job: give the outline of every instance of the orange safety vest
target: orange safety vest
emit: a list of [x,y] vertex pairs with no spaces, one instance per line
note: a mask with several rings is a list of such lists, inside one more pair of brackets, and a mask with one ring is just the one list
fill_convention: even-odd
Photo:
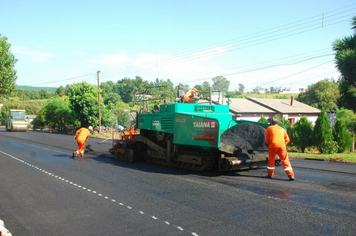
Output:
[[124,130],[120,132],[119,139],[123,139],[122,138],[129,135],[128,131]]
[[266,134],[265,141],[269,146],[270,147],[280,147],[285,148],[287,143],[291,142],[290,141],[290,139],[285,129],[277,125],[270,125],[266,130]]
[[129,139],[131,139],[133,135],[137,134],[137,130],[132,128],[130,128],[128,132],[129,134]]
[[184,94],[182,101],[183,99],[183,103],[195,103],[195,100],[191,98],[196,92],[192,90],[189,90],[186,94],[185,92],[185,96]]
[[84,128],[80,128],[80,129],[76,131],[75,135],[77,136],[77,140],[81,142],[86,142],[90,136],[90,132],[89,129]]

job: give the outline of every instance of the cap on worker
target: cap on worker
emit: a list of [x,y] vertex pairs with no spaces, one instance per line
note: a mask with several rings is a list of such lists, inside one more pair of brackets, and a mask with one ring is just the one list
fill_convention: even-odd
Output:
[[268,121],[269,123],[278,124],[278,120],[275,118],[269,118]]
[[91,126],[90,126],[87,128],[91,131],[93,131],[93,127]]
[[124,129],[124,127],[120,125],[117,125],[116,128],[117,131],[120,132]]
[[194,88],[192,88],[192,91],[197,92],[197,90],[194,86]]

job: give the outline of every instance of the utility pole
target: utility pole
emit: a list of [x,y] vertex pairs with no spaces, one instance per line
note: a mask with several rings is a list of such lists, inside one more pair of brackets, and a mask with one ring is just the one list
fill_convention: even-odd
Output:
[[99,75],[100,71],[97,71],[98,87],[98,97],[99,113],[99,133],[101,133],[101,117],[100,102],[100,80]]

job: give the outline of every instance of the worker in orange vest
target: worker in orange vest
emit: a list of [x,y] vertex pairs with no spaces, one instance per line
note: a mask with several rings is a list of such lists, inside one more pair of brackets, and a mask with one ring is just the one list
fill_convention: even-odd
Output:
[[193,99],[195,93],[196,94],[198,92],[196,88],[192,88],[192,89],[185,93],[185,95],[184,95],[182,100],[184,104],[185,103],[195,103],[195,99]]
[[78,150],[77,151],[73,153],[73,159],[79,154],[80,154],[82,158],[84,155],[84,150],[85,144],[88,139],[90,136],[91,131],[93,131],[93,130],[92,126],[89,126],[88,129],[83,127],[76,131],[74,138],[75,139],[77,140],[78,148]]
[[119,135],[119,139],[126,139],[129,135],[129,131],[128,133],[127,129],[125,125],[122,131],[121,131]]
[[278,154],[284,169],[289,178],[290,182],[291,181],[295,180],[295,176],[289,159],[286,146],[290,141],[289,137],[285,129],[278,125],[278,121],[276,118],[269,119],[270,125],[266,130],[265,141],[268,147],[269,158],[267,168],[268,178],[272,178],[274,176],[275,164],[275,158],[276,154]]
[[129,130],[128,132],[129,134],[129,139],[132,139],[132,136],[137,134],[137,130],[135,126],[136,125],[132,125]]

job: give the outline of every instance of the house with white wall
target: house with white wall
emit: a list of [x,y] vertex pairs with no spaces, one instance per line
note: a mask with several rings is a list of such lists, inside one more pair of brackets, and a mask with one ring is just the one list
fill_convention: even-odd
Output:
[[[252,98],[233,98],[229,99],[230,107],[230,112],[233,116],[233,120],[244,120],[257,121],[261,118],[262,114],[266,119],[271,118],[276,115],[281,119],[284,117],[290,121],[291,125],[299,121],[302,115],[305,115],[308,119],[314,125],[321,111],[321,110],[295,100],[291,96],[291,99],[274,99]],[[206,99],[198,102],[201,103],[207,103]],[[214,105],[219,103],[213,100]],[[226,102],[223,104],[227,104],[227,100]]]
[[268,119],[269,117],[273,117],[275,115],[275,111],[266,107],[260,105],[250,100],[242,98],[233,98],[231,99],[230,100],[230,112],[233,116],[234,121],[235,120],[248,120],[258,122],[258,121],[261,117],[263,115]]
[[321,112],[321,110],[300,102],[295,100],[292,96],[291,99],[273,99],[251,98],[246,99],[249,100],[263,107],[274,111],[274,115],[278,115],[279,119],[285,118],[289,120],[292,125],[298,121],[299,121],[302,115],[305,115],[308,119],[314,125]]

